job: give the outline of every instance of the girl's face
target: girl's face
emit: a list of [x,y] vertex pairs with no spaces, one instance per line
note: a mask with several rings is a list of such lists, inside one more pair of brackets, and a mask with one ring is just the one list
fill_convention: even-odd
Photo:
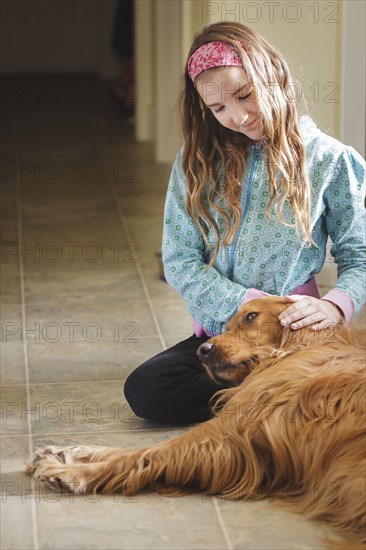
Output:
[[244,70],[240,67],[223,67],[212,70],[207,70],[202,72],[195,80],[195,86],[206,106],[211,109],[213,114],[220,124],[229,129],[243,134],[253,140],[259,140],[263,137],[260,122],[260,114],[258,105],[256,98],[255,88],[253,84],[247,80]]

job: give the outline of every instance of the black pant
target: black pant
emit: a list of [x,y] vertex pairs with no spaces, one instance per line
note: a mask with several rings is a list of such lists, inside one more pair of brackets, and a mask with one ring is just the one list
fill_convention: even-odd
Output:
[[137,416],[159,422],[179,424],[205,421],[211,417],[209,402],[211,398],[217,391],[226,387],[213,381],[205,371],[196,355],[197,348],[208,338],[198,338],[194,335],[189,338],[162,352],[145,362],[130,374],[125,383],[124,391],[126,399]]

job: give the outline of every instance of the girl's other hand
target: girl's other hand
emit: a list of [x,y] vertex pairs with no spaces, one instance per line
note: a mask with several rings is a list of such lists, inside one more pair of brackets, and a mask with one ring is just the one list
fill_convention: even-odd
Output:
[[285,301],[294,303],[279,315],[279,320],[283,326],[290,326],[291,329],[296,330],[308,326],[314,330],[321,330],[337,323],[344,317],[337,306],[328,301],[309,296],[299,295],[284,296]]

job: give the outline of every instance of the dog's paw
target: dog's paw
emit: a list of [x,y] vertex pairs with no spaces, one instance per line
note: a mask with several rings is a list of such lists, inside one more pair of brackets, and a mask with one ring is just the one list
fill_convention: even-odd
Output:
[[26,471],[29,475],[33,475],[37,467],[38,463],[44,459],[49,456],[53,456],[58,462],[62,463],[63,461],[61,457],[60,450],[53,446],[49,446],[42,449],[37,450],[34,458],[32,463],[27,465]]
[[53,457],[54,460],[60,463],[67,464],[71,464],[73,461],[70,453],[67,448],[59,448],[55,446],[49,446],[42,449],[37,450],[35,457],[32,463],[27,466],[26,471],[29,475],[33,475],[38,463],[48,457]]
[[61,492],[65,491],[78,494],[83,494],[90,491],[85,480],[85,476],[83,475],[82,466],[66,463],[62,461],[65,456],[63,452],[57,452],[53,449],[47,448],[37,453],[32,465],[29,466],[27,470],[33,477],[35,481],[40,483],[53,491]]
[[30,475],[32,475],[35,467],[39,461],[43,460],[45,457],[50,456],[54,457],[60,463],[64,464],[87,463],[93,461],[94,456],[101,447],[73,446],[63,447],[49,446],[45,448],[37,450],[33,463],[27,466],[26,472]]

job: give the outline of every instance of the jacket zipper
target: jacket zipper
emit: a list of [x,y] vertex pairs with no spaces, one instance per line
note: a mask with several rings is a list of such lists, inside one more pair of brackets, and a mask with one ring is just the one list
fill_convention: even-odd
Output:
[[260,154],[260,149],[256,146],[254,146],[254,156],[250,174],[249,179],[244,208],[241,221],[234,241],[230,248],[229,252],[230,264],[229,278],[232,279],[234,272],[236,262],[235,257],[235,249],[248,211],[251,197],[254,179],[255,174],[259,156]]

